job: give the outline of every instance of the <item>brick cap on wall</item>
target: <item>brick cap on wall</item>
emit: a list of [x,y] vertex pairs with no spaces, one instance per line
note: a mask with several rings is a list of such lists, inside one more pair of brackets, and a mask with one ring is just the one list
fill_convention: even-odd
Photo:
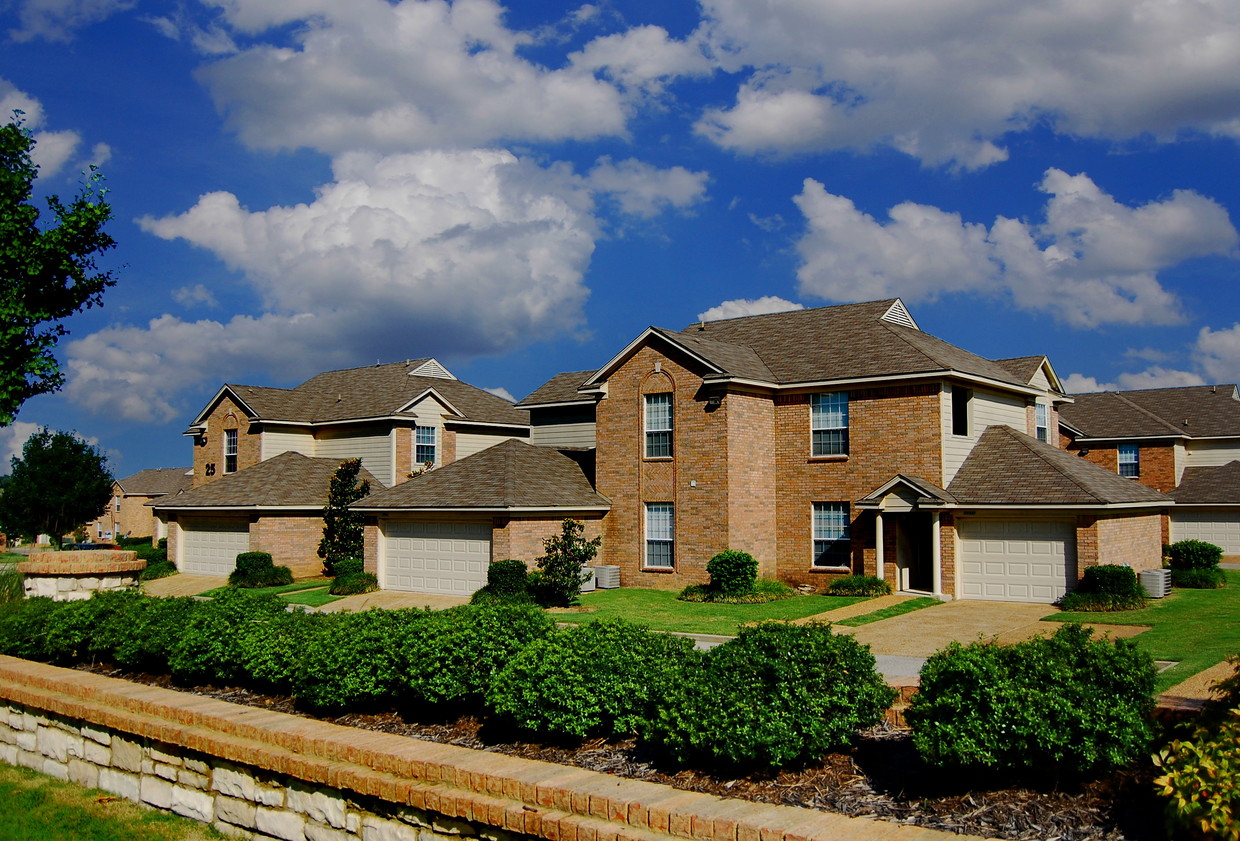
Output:
[[16,564],[18,572],[28,575],[73,575],[104,574],[137,571],[147,568],[147,560],[137,558],[137,553],[131,550],[94,550],[90,551],[52,551],[35,553],[29,556],[29,560]]
[[607,841],[827,841],[849,838],[895,841],[946,841],[959,835],[865,818],[852,818],[810,809],[721,798],[581,769],[348,727],[0,655],[0,697],[12,703],[300,779],[554,841],[585,838]]

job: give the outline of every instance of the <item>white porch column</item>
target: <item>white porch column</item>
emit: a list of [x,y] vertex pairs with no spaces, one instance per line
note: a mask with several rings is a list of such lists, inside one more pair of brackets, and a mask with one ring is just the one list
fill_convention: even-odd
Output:
[[876,577],[882,580],[884,577],[884,552],[883,515],[881,509],[877,509],[875,526],[876,530]]
[[941,545],[941,513],[935,510],[932,514],[932,594],[936,596],[942,596],[942,568]]

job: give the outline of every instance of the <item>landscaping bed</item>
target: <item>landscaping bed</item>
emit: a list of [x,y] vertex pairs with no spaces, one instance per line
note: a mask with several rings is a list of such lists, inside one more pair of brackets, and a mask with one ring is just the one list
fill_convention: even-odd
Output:
[[[990,773],[976,777],[953,776],[920,762],[907,731],[884,725],[864,731],[852,748],[832,751],[810,765],[738,778],[699,769],[662,765],[632,739],[597,739],[536,742],[483,716],[468,714],[452,719],[429,717],[424,720],[393,709],[319,717],[337,724],[583,768],[719,796],[817,809],[852,816],[866,816],[957,833],[1002,839],[1061,839],[1065,841],[1144,841],[1164,838],[1161,804],[1154,796],[1153,769],[1147,761],[1088,781],[1065,779],[1047,783]],[[310,718],[289,696],[269,695],[236,686],[178,686],[168,677],[122,671],[99,663],[82,670]]]

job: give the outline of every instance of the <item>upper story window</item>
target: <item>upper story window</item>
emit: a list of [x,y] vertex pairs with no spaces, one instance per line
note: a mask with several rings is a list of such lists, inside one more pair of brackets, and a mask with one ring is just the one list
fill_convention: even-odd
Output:
[[1139,447],[1135,444],[1120,444],[1118,448],[1119,475],[1136,479],[1140,474],[1140,464]]
[[224,432],[224,453],[225,473],[232,473],[237,471],[238,463],[238,429],[226,429]]
[[645,439],[645,458],[670,458],[673,453],[673,431],[672,392],[645,394],[645,417],[644,421]]
[[1040,403],[1035,404],[1035,423],[1036,437],[1040,441],[1049,443],[1048,408],[1046,404]]
[[114,510],[118,513],[121,509],[121,496],[114,496]]
[[414,460],[416,465],[434,465],[437,461],[437,427],[415,426],[415,456]]
[[846,568],[850,566],[851,550],[849,512],[849,504],[840,502],[814,502],[813,507],[813,566],[820,568]]
[[972,390],[962,386],[953,385],[951,392],[951,407],[952,435],[967,436],[970,432],[970,407],[972,396]]
[[811,418],[812,456],[848,455],[849,450],[849,436],[848,395],[846,391],[811,395]]
[[645,507],[646,521],[645,537],[646,546],[645,567],[669,569],[674,568],[674,506],[670,503],[647,503]]

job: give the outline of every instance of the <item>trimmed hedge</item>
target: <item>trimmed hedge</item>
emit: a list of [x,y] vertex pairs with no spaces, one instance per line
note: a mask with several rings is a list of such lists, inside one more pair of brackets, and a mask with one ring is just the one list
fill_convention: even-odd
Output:
[[861,575],[849,575],[838,578],[831,582],[827,589],[828,595],[837,596],[853,596],[874,597],[892,594],[892,588],[886,581],[873,576]]
[[1189,569],[1171,569],[1170,578],[1173,587],[1185,589],[1218,589],[1226,586],[1226,579],[1225,572],[1220,568],[1191,568]]
[[930,657],[921,670],[920,687],[905,714],[916,748],[926,762],[939,766],[1003,770],[1032,769],[1062,774],[1102,771],[1128,763],[1145,753],[1150,743],[1155,671],[1151,658],[1130,641],[1092,640],[1092,630],[1068,623],[1049,638],[1036,638],[1006,647],[988,641],[964,645],[953,643]]
[[285,566],[274,566],[272,556],[266,552],[255,551],[238,554],[235,568],[228,577],[229,585],[242,588],[263,588],[291,584],[293,580],[291,570]]
[[504,559],[491,562],[487,570],[487,584],[472,595],[470,603],[479,604],[502,602],[520,604],[527,604],[535,601],[529,572],[525,563],[518,559]]
[[379,587],[378,579],[374,574],[360,571],[355,572],[341,573],[339,569],[345,562],[337,563],[337,574],[328,590],[331,595],[347,595],[368,593],[377,591]]
[[1082,579],[1077,588],[1063,597],[1060,602],[1061,609],[1068,611],[1097,612],[1138,609],[1145,606],[1147,595],[1138,580],[1136,572],[1130,567],[1119,565],[1098,565],[1085,569]]

